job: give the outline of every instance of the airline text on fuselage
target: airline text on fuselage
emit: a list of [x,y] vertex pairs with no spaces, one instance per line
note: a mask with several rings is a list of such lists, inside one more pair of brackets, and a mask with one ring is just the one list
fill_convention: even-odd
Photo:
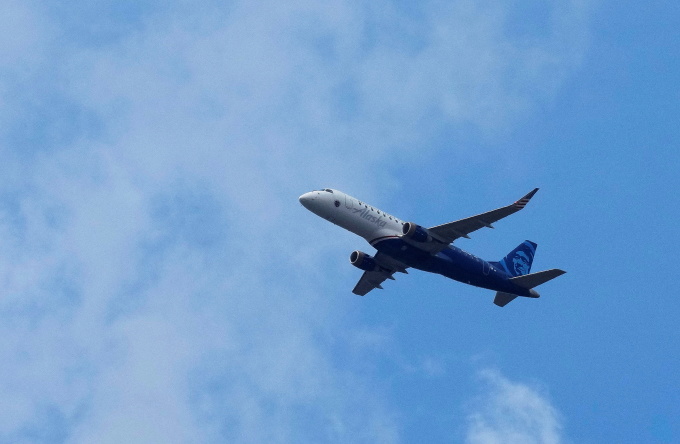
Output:
[[371,215],[371,210],[364,208],[362,209],[354,209],[354,214],[359,213],[360,217],[373,223],[380,227],[384,227],[386,224],[388,222],[381,217],[379,215],[378,217]]

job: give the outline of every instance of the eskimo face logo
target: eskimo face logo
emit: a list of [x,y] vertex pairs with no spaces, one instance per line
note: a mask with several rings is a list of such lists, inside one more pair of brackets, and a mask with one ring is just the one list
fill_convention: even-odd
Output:
[[517,251],[512,259],[513,267],[516,275],[523,275],[528,273],[530,269],[530,259],[525,252],[521,251]]
[[365,209],[354,209],[354,214],[359,213],[360,217],[373,223],[380,227],[384,227],[387,221],[380,217],[372,216],[370,210],[363,208]]

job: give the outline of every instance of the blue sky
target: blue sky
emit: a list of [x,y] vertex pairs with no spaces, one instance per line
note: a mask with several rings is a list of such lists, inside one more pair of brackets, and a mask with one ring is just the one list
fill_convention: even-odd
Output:
[[[678,30],[680,7],[668,0],[639,7],[604,1],[421,2],[377,1],[365,6],[343,0],[323,2],[78,2],[62,5],[10,0],[0,6],[0,333],[0,442],[298,442],[601,443],[680,443],[679,315],[672,264],[678,247],[679,99]],[[562,268],[569,273],[542,287],[540,300],[519,300],[500,310],[492,304],[493,293],[413,271],[362,299],[350,293],[360,274],[346,260],[352,250],[373,251],[363,240],[314,216],[297,203],[299,194],[321,187],[338,188],[404,219],[429,226],[461,218],[510,203],[536,186],[542,188],[525,210],[457,245],[489,260],[500,258],[526,238],[539,244],[533,269]]]

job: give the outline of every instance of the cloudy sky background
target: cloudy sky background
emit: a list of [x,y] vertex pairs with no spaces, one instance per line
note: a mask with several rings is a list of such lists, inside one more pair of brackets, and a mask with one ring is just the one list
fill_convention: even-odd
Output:
[[[680,367],[676,271],[679,172],[678,135],[680,6],[667,0],[639,8],[606,1],[377,1],[364,5],[342,0],[324,2],[112,1],[57,3],[5,0],[0,5],[0,345],[0,442],[114,443],[253,442],[668,443],[680,441]],[[361,273],[346,261],[352,249],[373,250],[364,241],[308,213],[296,200],[301,193],[324,186],[341,189],[404,219],[431,226],[506,205],[538,185],[542,189],[524,211],[457,245],[487,259],[499,259],[525,238],[540,244],[533,269],[564,268],[568,274],[542,287],[540,300],[519,300],[501,310],[492,304],[493,293],[414,271],[362,299],[349,293]]]

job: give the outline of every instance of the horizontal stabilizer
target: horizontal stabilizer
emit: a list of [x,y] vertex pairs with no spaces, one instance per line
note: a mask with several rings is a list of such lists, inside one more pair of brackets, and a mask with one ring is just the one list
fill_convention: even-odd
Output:
[[523,288],[530,289],[540,285],[561,275],[566,273],[565,271],[558,269],[552,269],[528,274],[511,278],[509,280],[513,283]]
[[497,292],[494,300],[494,304],[498,306],[503,307],[509,303],[513,300],[519,296],[517,295],[501,292]]

